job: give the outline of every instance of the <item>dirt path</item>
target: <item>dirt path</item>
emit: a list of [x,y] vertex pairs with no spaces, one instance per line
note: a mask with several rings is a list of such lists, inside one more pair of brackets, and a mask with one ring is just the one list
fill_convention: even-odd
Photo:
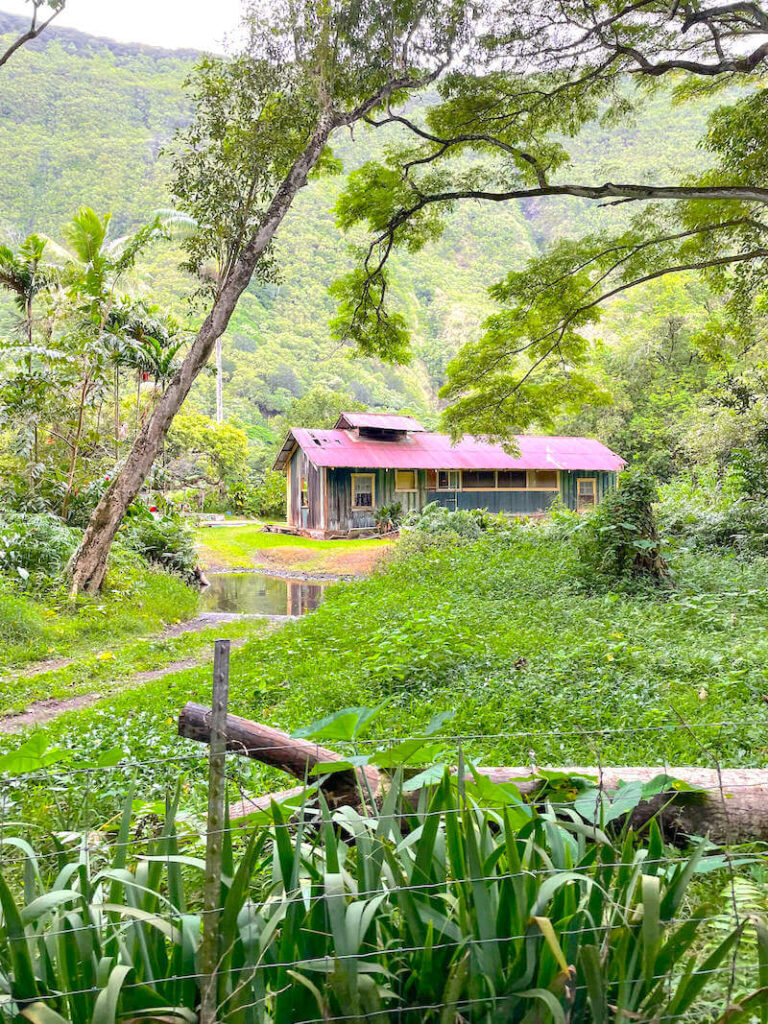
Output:
[[[106,682],[101,685],[100,690],[63,699],[46,699],[34,702],[21,712],[0,717],[0,735],[14,734],[29,728],[50,722],[68,711],[77,710],[90,706],[112,695],[117,688],[132,688],[161,679],[168,675],[211,662],[211,656],[200,658],[189,658],[172,662],[160,669],[140,671],[126,678]],[[237,648],[243,645],[249,637],[243,637],[231,640],[232,647]],[[200,628],[210,625],[211,621],[206,621]]]
[[[0,735],[9,735],[50,722],[67,712],[88,707],[111,696],[118,688],[133,688],[183,670],[208,663],[211,657],[201,657],[174,661],[160,669],[140,671],[123,679],[107,681],[100,685],[99,690],[61,699],[45,699],[33,702],[23,711],[0,716]],[[339,557],[333,559],[333,571],[289,569],[293,549],[274,549],[276,566],[227,568],[220,570],[227,573],[246,572],[274,576],[289,576],[293,579],[312,580],[327,582],[350,580],[365,576],[374,564],[369,553],[354,551],[338,552]],[[292,620],[294,616],[280,615],[204,612],[192,619],[167,626],[162,632],[147,638],[148,640],[174,638],[190,632],[198,632],[224,622],[230,622],[246,618],[260,619],[278,623]],[[49,659],[18,669],[15,675],[34,676],[64,668],[76,662],[78,657]],[[242,646],[248,637],[232,640],[233,649]],[[295,551],[297,562],[307,552]],[[271,562],[272,551],[262,553]]]
[[[291,618],[287,616],[253,615],[233,613],[204,612],[189,620],[168,625],[159,633],[146,637],[147,642],[177,637],[190,632],[198,632],[221,623],[236,621],[245,618],[259,618],[278,621]],[[59,658],[52,658],[13,669],[14,676],[32,677],[65,668],[79,660],[77,656]],[[6,675],[0,678],[0,684],[12,682],[13,676]]]

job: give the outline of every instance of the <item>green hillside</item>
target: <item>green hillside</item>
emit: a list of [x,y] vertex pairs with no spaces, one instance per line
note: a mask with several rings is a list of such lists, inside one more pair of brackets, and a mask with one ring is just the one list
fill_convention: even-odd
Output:
[[[371,406],[410,409],[429,419],[436,411],[435,395],[446,363],[462,342],[474,336],[491,307],[486,288],[558,233],[575,233],[592,227],[608,214],[576,200],[493,207],[466,204],[455,213],[442,239],[417,256],[399,256],[393,264],[395,294],[413,329],[416,358],[409,368],[390,368],[371,360],[351,360],[350,353],[328,339],[327,323],[334,307],[327,286],[350,266],[349,241],[335,225],[333,207],[343,176],[314,181],[296,203],[278,241],[282,276],[278,284],[254,285],[238,309],[224,343],[226,413],[242,421],[254,438],[269,439],[269,421],[314,384],[323,383]],[[59,237],[61,226],[81,203],[111,213],[118,234],[137,225],[166,203],[164,147],[189,114],[182,84],[197,55],[114,43],[68,30],[51,31],[18,54],[0,75],[0,231],[11,242],[34,230]],[[645,167],[658,180],[667,167],[671,177],[690,166],[707,109],[703,106],[673,109],[660,93],[631,130],[625,130],[620,148],[606,146],[607,135],[597,128],[572,145],[580,166],[600,178],[616,180]],[[178,254],[167,248],[155,251],[150,271],[137,285],[184,316],[189,314],[183,297],[193,286],[178,269]],[[338,139],[334,149],[348,170],[379,153],[390,139],[382,132],[366,131]],[[210,375],[200,380],[190,402],[208,414],[214,408],[214,380]],[[13,30],[19,19],[0,14],[0,33]]]

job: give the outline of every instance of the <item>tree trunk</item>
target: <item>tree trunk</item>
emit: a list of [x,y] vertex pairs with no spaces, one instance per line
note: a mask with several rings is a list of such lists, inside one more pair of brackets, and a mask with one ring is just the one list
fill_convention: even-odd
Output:
[[71,447],[67,486],[62,506],[61,513],[62,518],[66,517],[73,486],[84,422],[84,412],[89,382],[88,376],[86,376],[81,387],[77,426],[74,442]]
[[115,462],[119,462],[119,445],[120,423],[120,400],[119,377],[119,365],[116,361],[114,375],[114,425],[115,447]]
[[[632,815],[632,827],[639,828],[655,814],[667,839],[673,841],[693,835],[707,835],[715,842],[728,844],[768,840],[768,769],[718,769],[695,767],[637,766],[627,767],[576,766],[550,769],[595,779],[603,791],[615,791],[621,783],[636,781],[647,782],[662,773],[696,787],[696,791],[677,793],[671,790],[640,803]],[[311,770],[320,763],[343,760],[339,754],[309,741],[294,738],[279,730],[230,714],[227,719],[227,749],[280,769],[303,781],[309,778]],[[386,789],[387,777],[374,768],[366,768],[330,773],[322,784],[324,795],[331,806],[350,805],[360,808],[372,798],[379,798]],[[546,784],[530,766],[514,767],[481,767],[476,770],[496,784],[513,782],[523,796],[533,797]],[[180,736],[205,743],[209,742],[211,708],[188,702],[179,715],[178,730]],[[302,792],[299,788],[244,801],[229,810],[232,819],[268,808],[272,799],[282,799]],[[404,795],[415,804],[418,800],[419,791]]]
[[221,424],[224,418],[223,407],[223,387],[222,364],[222,340],[220,336],[216,341],[216,423]]
[[[310,772],[317,764],[342,760],[335,752],[310,741],[294,738],[277,729],[230,714],[227,718],[226,730],[228,750],[254,759],[283,771],[303,781],[310,778]],[[351,770],[334,772],[323,787],[333,801],[339,803],[359,803],[359,790],[378,796],[381,792],[381,776],[378,769],[366,767],[355,772]],[[199,742],[208,743],[210,739],[211,708],[190,702],[180,712],[178,724],[179,735]]]
[[304,151],[294,163],[271,202],[258,229],[249,240],[221,286],[213,305],[175,376],[137,437],[123,466],[94,510],[81,542],[71,559],[68,567],[71,597],[81,591],[98,592],[103,582],[110,548],[127,508],[139,492],[160,450],[171,424],[199,374],[209,360],[217,340],[224,332],[240,297],[247,286],[262,254],[273,238],[300,188],[304,186],[323,149],[334,126],[331,115],[324,112]]

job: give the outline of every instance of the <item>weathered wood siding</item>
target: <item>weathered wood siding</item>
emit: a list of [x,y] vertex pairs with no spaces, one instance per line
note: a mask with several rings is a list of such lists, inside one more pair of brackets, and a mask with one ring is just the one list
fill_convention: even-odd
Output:
[[[434,501],[451,509],[485,508],[492,512],[504,512],[515,515],[528,515],[546,512],[558,495],[568,507],[576,509],[577,479],[595,478],[597,501],[601,500],[607,491],[616,485],[616,474],[611,472],[580,471],[560,473],[560,491],[542,490],[474,490],[438,491],[434,489],[436,477],[433,471],[416,471],[417,489],[413,491],[395,491],[395,470],[375,469],[319,469],[312,464],[301,449],[297,449],[290,460],[288,477],[289,493],[289,522],[296,528],[342,533],[376,527],[374,511],[382,506],[400,502],[404,511],[423,508],[426,503]],[[374,500],[372,509],[355,509],[352,505],[352,474],[371,474],[374,478]],[[301,510],[301,479],[307,478],[309,507]]]
[[596,480],[596,498],[599,503],[607,491],[616,485],[616,474],[612,472],[586,471],[560,471],[560,492],[541,490],[487,490],[427,491],[427,502],[437,501],[440,505],[453,509],[468,509],[484,508],[494,513],[503,512],[518,515],[536,514],[547,511],[558,495],[569,508],[575,509],[577,500],[577,480],[581,478],[591,478]]
[[[395,471],[391,469],[327,469],[327,488],[328,520],[325,528],[329,531],[347,531],[357,529],[369,529],[375,526],[374,510],[382,506],[400,502],[404,511],[423,507],[427,497],[426,471],[416,471],[417,491],[395,491]],[[374,475],[374,504],[371,510],[353,509],[352,504],[352,473]]]
[[506,490],[470,490],[468,491],[429,491],[427,497],[428,502],[436,501],[441,505],[451,509],[469,510],[481,508],[493,513],[503,512],[519,515],[533,514],[546,511],[558,495],[557,491],[520,490],[516,491]]
[[[299,447],[290,458],[288,476],[289,498],[289,523],[295,527],[311,529],[325,529],[324,514],[324,470],[315,466]],[[308,488],[308,507],[302,510],[301,501],[301,479],[306,477]]]
[[584,471],[561,472],[560,483],[562,500],[570,509],[576,509],[577,499],[577,480],[581,478],[592,478],[596,480],[596,499],[598,503],[609,490],[615,487],[617,474],[614,472]]

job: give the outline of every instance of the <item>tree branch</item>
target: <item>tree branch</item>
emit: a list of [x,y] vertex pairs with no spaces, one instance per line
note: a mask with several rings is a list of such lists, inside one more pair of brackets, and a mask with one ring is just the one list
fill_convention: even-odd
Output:
[[651,186],[632,184],[619,184],[608,182],[601,185],[583,185],[569,184],[517,189],[501,192],[495,192],[477,189],[469,189],[423,195],[413,206],[394,215],[385,233],[393,231],[412,216],[428,205],[436,203],[447,203],[468,199],[495,202],[500,202],[562,196],[600,200],[609,197],[620,197],[630,201],[646,201],[659,199],[690,200],[700,199],[709,200],[713,199],[768,203],[768,188],[756,186]]
[[13,42],[4,53],[0,54],[0,67],[4,65],[18,49],[39,36],[51,23],[59,14],[64,5],[54,10],[50,17],[40,24],[37,25],[38,3],[35,3],[30,28]]
[[425,131],[406,117],[389,112],[387,117],[378,121],[368,117],[365,118],[366,123],[374,127],[381,127],[393,123],[402,124],[419,137],[440,147],[438,152],[429,156],[414,160],[405,165],[406,174],[411,167],[430,162],[445,153],[450,147],[473,142],[481,142],[504,151],[515,158],[523,160],[532,167],[540,187],[548,187],[544,170],[536,158],[526,151],[504,142],[496,137],[482,133],[474,134],[459,134],[447,139],[441,138]]

